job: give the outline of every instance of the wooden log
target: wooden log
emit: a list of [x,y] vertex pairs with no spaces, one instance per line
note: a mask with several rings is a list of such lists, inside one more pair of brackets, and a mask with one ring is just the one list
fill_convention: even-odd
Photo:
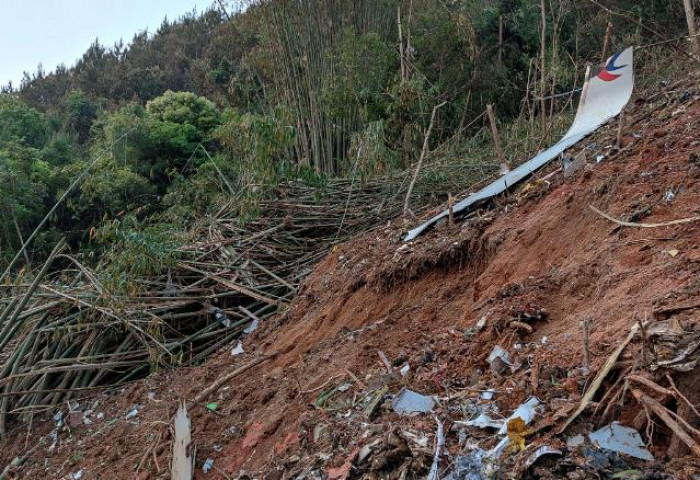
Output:
[[182,401],[174,419],[174,436],[171,469],[171,476],[172,480],[192,480],[194,471],[194,455],[191,438],[191,424],[186,405]]

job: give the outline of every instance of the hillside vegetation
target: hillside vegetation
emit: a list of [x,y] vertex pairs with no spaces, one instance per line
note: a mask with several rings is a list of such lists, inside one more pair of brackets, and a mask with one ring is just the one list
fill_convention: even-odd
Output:
[[[681,35],[685,26],[682,2],[609,2],[614,16],[590,0],[405,1],[375,0],[330,3],[323,0],[256,2],[234,15],[219,8],[162,23],[156,32],[140,32],[129,41],[106,47],[96,40],[74,66],[26,74],[20,86],[7,85],[0,96],[0,208],[5,221],[0,229],[0,266],[4,269],[23,242],[78,177],[85,174],[55,210],[20,261],[39,263],[63,236],[92,263],[108,263],[117,248],[149,252],[149,269],[162,270],[176,245],[179,233],[226,207],[243,223],[256,216],[260,200],[274,196],[274,187],[285,181],[301,182],[316,189],[320,203],[329,178],[352,177],[358,182],[408,169],[418,158],[433,105],[448,102],[438,113],[430,141],[432,160],[441,158],[473,167],[462,181],[479,179],[494,170],[491,142],[479,117],[487,103],[493,103],[504,126],[506,153],[515,160],[536,149],[557,130],[559,114],[572,110],[569,96],[553,103],[543,98],[581,85],[585,63],[600,63],[608,20],[613,26],[607,52],[624,45],[653,42]],[[435,170],[429,179],[433,202],[458,189],[451,175]]]

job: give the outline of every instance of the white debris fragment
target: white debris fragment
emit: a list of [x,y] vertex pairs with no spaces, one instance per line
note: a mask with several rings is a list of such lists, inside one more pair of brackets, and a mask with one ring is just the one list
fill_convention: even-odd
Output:
[[483,392],[482,391],[481,398],[484,400],[492,400],[494,396],[495,392],[495,390],[494,389],[490,389]]
[[510,356],[507,351],[505,351],[501,346],[496,345],[493,349],[487,360],[490,365],[498,358],[504,363],[509,366],[513,366],[511,361]]
[[536,417],[536,408],[540,402],[536,397],[532,397],[519,406],[506,420],[498,433],[505,435],[507,432],[507,423],[511,420],[518,418],[522,419],[527,426]]
[[582,446],[585,442],[585,437],[582,435],[577,435],[567,439],[567,443],[566,441],[567,448],[575,448],[579,446]]
[[609,425],[589,434],[589,439],[595,444],[602,448],[624,454],[644,460],[654,460],[652,454],[647,450],[641,437],[638,431],[632,428],[621,425],[619,422],[614,422]]
[[57,427],[61,427],[63,424],[63,415],[64,415],[62,411],[58,411],[54,416],[53,419]]
[[231,355],[234,356],[240,355],[244,353],[245,353],[243,347],[242,343],[243,342],[239,341],[236,347],[231,350]]
[[404,388],[397,394],[392,403],[393,410],[397,413],[405,415],[409,415],[415,413],[427,413],[432,411],[435,405],[435,402],[432,397],[426,396]]
[[562,455],[563,452],[548,445],[545,445],[540,447],[528,457],[525,463],[526,467],[530,467],[541,457],[545,455]]
[[129,420],[134,418],[139,415],[139,410],[141,407],[141,405],[135,404],[135,406],[134,404],[126,415],[126,420]]
[[256,319],[242,332],[246,335],[252,333],[257,329],[259,325],[259,321]]
[[486,414],[482,412],[479,416],[472,420],[466,421],[467,422],[456,421],[455,424],[481,428],[489,428],[499,430],[503,428],[504,424],[503,420],[497,420],[493,419]]

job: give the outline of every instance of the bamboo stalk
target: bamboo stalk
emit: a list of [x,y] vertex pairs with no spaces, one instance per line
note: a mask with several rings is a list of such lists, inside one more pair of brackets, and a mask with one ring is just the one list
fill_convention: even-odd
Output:
[[488,103],[487,108],[487,113],[489,120],[493,140],[495,149],[501,166],[501,173],[504,174],[511,170],[511,165],[506,159],[504,152],[502,148],[497,126],[494,114],[492,105]]
[[697,35],[696,30],[695,17],[694,12],[694,8],[692,0],[683,0],[686,17],[690,39],[692,52],[695,57],[700,57],[700,40]]
[[403,212],[404,218],[407,218],[409,213],[410,198],[414,187],[418,178],[421,168],[427,154],[429,147],[429,141],[435,121],[436,111],[446,104],[446,102],[442,102],[434,107],[433,108],[429,125],[424,137],[423,148],[413,176],[405,197]]

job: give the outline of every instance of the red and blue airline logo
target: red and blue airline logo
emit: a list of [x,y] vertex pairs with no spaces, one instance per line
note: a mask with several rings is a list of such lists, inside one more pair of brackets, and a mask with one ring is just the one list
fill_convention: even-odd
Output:
[[612,73],[623,68],[628,65],[616,66],[615,63],[622,52],[620,52],[613,56],[609,61],[603,70],[600,71],[597,77],[604,81],[609,82],[613,81],[623,75]]

